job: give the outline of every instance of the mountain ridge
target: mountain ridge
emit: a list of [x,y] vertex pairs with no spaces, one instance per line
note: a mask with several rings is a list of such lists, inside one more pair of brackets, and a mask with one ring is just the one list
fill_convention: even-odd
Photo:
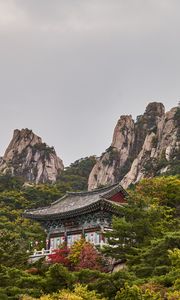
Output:
[[179,122],[180,118],[180,107],[173,107],[169,112],[165,112],[164,104],[156,102],[152,102],[148,104],[143,115],[138,116],[136,121],[134,121],[131,115],[122,115],[119,119],[115,127],[111,145],[101,156],[91,171],[88,182],[88,189],[91,190],[100,186],[113,183],[120,181],[124,188],[126,188],[131,184],[137,183],[141,178],[152,177],[170,171],[174,161],[179,160],[180,142],[180,126]]
[[[75,170],[81,161],[84,166],[88,166],[85,178],[83,178],[83,186],[86,186],[84,180],[88,181],[88,189],[91,190],[102,186],[121,182],[124,188],[136,183],[143,178],[148,178],[167,173],[174,175],[180,173],[179,167],[180,165],[180,107],[173,107],[170,111],[166,112],[163,104],[158,102],[150,102],[146,108],[145,112],[134,121],[131,115],[122,115],[117,122],[114,131],[110,147],[95,161],[87,158],[78,160],[72,165]],[[26,128],[21,130],[17,129],[14,130],[13,137],[6,150],[3,157],[0,157],[0,174],[7,174],[24,177],[25,181],[37,183],[53,183],[59,180],[63,180],[67,181],[64,176],[72,176],[77,183],[78,178],[76,172],[71,174],[72,168],[65,168],[66,172],[63,174],[64,167],[63,162],[56,154],[54,147],[50,147],[42,141],[41,137],[34,134],[32,130]],[[89,167],[92,166],[92,171]]]

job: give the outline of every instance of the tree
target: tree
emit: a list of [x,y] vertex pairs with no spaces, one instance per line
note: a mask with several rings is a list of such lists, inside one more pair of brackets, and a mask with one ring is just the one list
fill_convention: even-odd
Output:
[[180,248],[179,250],[180,246],[179,248],[175,248],[172,250],[168,250],[169,256],[170,259],[173,266],[180,268]]
[[[171,264],[171,260],[174,254],[175,257],[174,249],[180,247],[180,232],[176,231],[174,232],[168,232],[163,235],[163,237],[154,239],[148,245],[141,247],[137,255],[133,255],[128,257],[128,264],[131,270],[139,277],[143,278],[148,277],[165,275],[169,273],[172,269]],[[177,279],[173,275],[173,280]],[[176,268],[177,270],[177,265]]]
[[72,264],[72,265],[76,266],[79,263],[80,259],[80,255],[83,248],[86,242],[84,238],[80,238],[82,239],[75,241],[75,242],[71,247],[70,252],[68,258]]
[[68,258],[68,255],[70,251],[68,247],[64,245],[58,249],[55,249],[52,254],[49,255],[48,260],[51,263],[59,263],[65,266],[69,266],[70,264],[70,262]]
[[86,242],[81,250],[79,258],[79,262],[76,266],[76,268],[77,270],[84,269],[98,270],[102,270],[103,269],[102,258],[93,245],[87,242]]
[[68,269],[62,265],[57,263],[52,265],[51,265],[49,269],[46,274],[46,282],[45,287],[44,287],[46,292],[54,292],[64,288],[70,288],[74,282],[74,277],[72,273],[68,271]]
[[100,294],[98,294],[94,291],[88,291],[87,286],[83,286],[79,284],[77,284],[76,286],[75,284],[74,291],[72,292],[68,291],[64,291],[60,292],[58,298],[60,300],[66,300],[64,299],[71,300],[90,300],[88,299],[95,300],[107,300],[104,298],[102,298]]
[[151,203],[151,199],[143,197],[135,192],[131,192],[131,196],[128,201],[128,205],[123,207],[119,208],[120,214],[124,217],[114,217],[112,225],[112,230],[105,234],[107,235],[109,246],[104,247],[104,252],[108,255],[116,258],[117,259],[123,259],[127,258],[127,255],[133,255],[137,253],[139,248],[150,243],[150,240],[157,237],[161,237],[165,231],[176,229],[177,222],[174,218],[172,209],[153,203]]
[[168,176],[166,177],[157,177],[149,179],[144,179],[137,184],[135,191],[140,195],[144,197],[148,197],[147,196],[153,200],[157,203],[161,205],[164,205],[172,207],[177,207],[180,203],[180,178],[176,176]]
[[[107,300],[104,298],[99,294],[98,294],[94,291],[88,291],[87,286],[83,286],[79,284],[78,284],[74,286],[74,290],[72,291],[66,289],[50,295],[41,296],[39,300],[90,300],[88,299],[95,300]],[[35,299],[28,296],[25,296],[21,299],[24,300],[35,300]]]
[[0,230],[0,264],[2,264],[5,266],[14,267],[18,267],[16,266],[23,267],[25,263],[26,264],[28,257],[25,246],[25,243],[19,235],[19,234],[7,231],[8,230]]
[[78,270],[86,268],[88,269],[95,270],[103,270],[103,266],[104,264],[102,256],[92,244],[88,242],[83,238],[81,238],[81,239],[77,241],[72,245],[68,258],[75,270]]
[[14,190],[19,190],[21,189],[23,185],[25,180],[24,179],[24,178],[17,176],[13,176],[10,174],[6,174],[4,175],[0,175],[0,192]]
[[180,291],[171,291],[167,293],[167,300],[179,300],[180,298]]
[[129,286],[128,284],[125,284],[124,288],[121,289],[117,294],[115,298],[115,300],[162,300],[165,298],[162,298],[160,293],[158,292],[151,291],[148,289],[147,289],[143,292],[140,287],[139,287],[136,285]]
[[141,291],[139,287],[135,285],[131,287],[129,285],[125,284],[125,287],[120,290],[117,294],[115,298],[115,300],[142,300],[142,295]]

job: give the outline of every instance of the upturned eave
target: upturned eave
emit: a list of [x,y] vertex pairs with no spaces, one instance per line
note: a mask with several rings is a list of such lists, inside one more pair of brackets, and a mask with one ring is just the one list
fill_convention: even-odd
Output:
[[34,211],[35,213],[35,210],[30,211],[30,210],[24,212],[23,216],[27,218],[39,221],[51,220],[60,219],[65,219],[75,217],[79,215],[86,214],[100,210],[101,211],[107,211],[111,212],[116,215],[119,215],[120,213],[117,207],[121,207],[125,204],[113,203],[111,201],[101,198],[103,199],[99,199],[96,203],[93,203],[87,206],[81,207],[83,208],[76,209],[69,211],[61,213],[47,214],[37,214],[32,212]]

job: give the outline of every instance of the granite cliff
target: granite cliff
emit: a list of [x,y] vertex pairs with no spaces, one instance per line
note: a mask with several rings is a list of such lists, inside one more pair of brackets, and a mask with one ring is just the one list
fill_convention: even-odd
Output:
[[64,168],[63,163],[61,159],[57,157],[56,153],[53,147],[50,147],[43,143],[41,138],[28,129],[24,129],[20,130],[16,129],[14,132],[13,137],[8,147],[5,152],[4,156],[0,160],[0,173],[6,174],[9,173],[16,176],[21,176],[25,178],[25,180],[30,181],[37,183],[55,182],[58,176]]
[[120,117],[115,128],[111,145],[101,156],[95,165],[90,174],[88,182],[88,186],[89,190],[108,184],[112,184],[118,181],[126,188],[131,184],[138,182],[141,178],[151,177],[165,173],[177,173],[178,171],[180,159],[180,107],[173,107],[169,112],[165,112],[164,104],[160,103],[154,102],[148,105],[143,115],[138,116],[136,121],[133,120],[131,115],[123,116]]

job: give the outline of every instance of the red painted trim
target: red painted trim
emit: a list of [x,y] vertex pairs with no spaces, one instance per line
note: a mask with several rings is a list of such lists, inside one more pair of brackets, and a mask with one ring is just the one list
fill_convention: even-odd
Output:
[[111,196],[109,200],[114,201],[112,202],[122,203],[126,203],[127,201],[124,196],[121,192],[118,192],[118,193],[112,196],[112,198]]

